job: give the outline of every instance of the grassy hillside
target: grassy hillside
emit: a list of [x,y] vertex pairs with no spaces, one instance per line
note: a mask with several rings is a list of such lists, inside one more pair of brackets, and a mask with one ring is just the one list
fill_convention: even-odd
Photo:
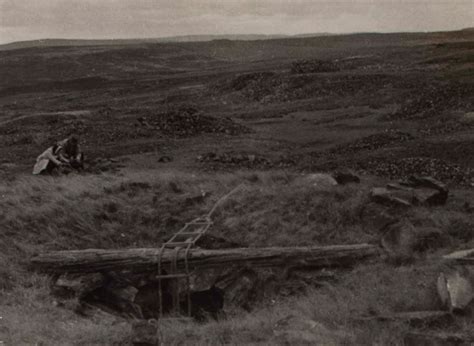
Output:
[[[399,312],[441,309],[436,292],[436,279],[443,266],[437,259],[444,253],[473,246],[474,114],[474,37],[471,30],[445,33],[362,34],[249,41],[221,40],[194,42],[48,46],[0,51],[0,298],[0,340],[10,344],[126,344],[129,338],[130,321],[99,311],[87,318],[73,312],[75,302],[52,296],[50,278],[31,271],[27,264],[32,255],[48,250],[100,248],[157,247],[186,222],[206,213],[221,196],[239,185],[243,186],[215,215],[211,233],[240,246],[295,246],[367,243],[379,245],[386,220],[410,220],[419,236],[434,228],[439,236],[404,262],[381,257],[346,270],[298,273],[282,281],[283,273],[272,274],[278,284],[245,309],[226,306],[227,319],[201,324],[160,325],[161,338],[171,344],[240,344],[244,343],[283,344],[400,344],[408,332],[436,332],[432,325],[413,326],[406,322],[381,322],[371,317]],[[368,196],[372,186],[384,186],[389,180],[404,179],[414,174],[432,176],[449,185],[450,193],[446,206],[395,209],[374,204]],[[71,134],[78,135],[86,157],[86,170],[81,174],[46,177],[30,176],[36,157],[49,146]],[[352,169],[362,177],[362,184],[324,188],[314,185],[307,173]],[[444,332],[471,333],[472,321],[469,314],[440,329]]]
[[[49,250],[87,248],[156,247],[187,221],[206,213],[218,198],[239,184],[244,187],[217,212],[211,233],[246,246],[275,246],[345,244],[364,242],[378,243],[380,235],[377,206],[369,202],[367,189],[375,182],[365,181],[362,186],[335,187],[322,189],[308,182],[308,178],[281,172],[199,175],[152,170],[119,177],[107,175],[48,178],[23,178],[1,189],[2,230],[1,241],[2,282],[1,301],[3,340],[16,344],[41,342],[59,344],[126,343],[129,334],[127,321],[118,318],[100,314],[92,319],[77,316],[50,294],[48,278],[37,274],[26,274],[25,267],[30,256],[41,251]],[[252,343],[311,342],[344,343],[389,342],[401,337],[411,328],[403,322],[357,322],[364,316],[414,310],[436,310],[439,305],[434,287],[439,266],[435,261],[424,261],[399,267],[378,261],[360,266],[354,271],[336,273],[338,279],[321,287],[307,286],[298,294],[291,285],[256,305],[251,311],[228,310],[228,319],[204,325],[162,325],[163,338],[171,343]],[[438,226],[448,237],[444,244],[450,248],[472,246],[472,218],[462,210],[461,196],[456,195],[447,207],[430,209],[417,208],[405,214],[416,226]],[[196,204],[185,202],[204,191],[210,193],[209,198]],[[467,320],[456,326],[457,330],[468,331],[473,324]],[[304,324],[317,320],[317,326],[308,331]],[[447,250],[442,249],[426,253],[432,257]],[[288,330],[283,336],[277,333]],[[303,327],[304,333],[296,332]]]

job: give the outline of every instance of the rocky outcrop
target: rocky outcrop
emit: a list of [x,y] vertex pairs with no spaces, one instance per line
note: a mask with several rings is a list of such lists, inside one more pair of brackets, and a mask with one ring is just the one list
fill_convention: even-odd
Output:
[[385,187],[376,187],[371,190],[371,197],[373,201],[392,206],[403,206],[405,207],[415,205],[435,206],[445,204],[447,200],[449,191],[446,185],[436,179],[429,177],[423,177],[411,176],[408,180],[390,183]]

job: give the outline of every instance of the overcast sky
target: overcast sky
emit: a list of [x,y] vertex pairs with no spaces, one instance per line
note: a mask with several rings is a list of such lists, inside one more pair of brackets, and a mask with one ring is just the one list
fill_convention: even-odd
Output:
[[158,37],[194,34],[291,34],[329,32],[334,33],[375,31],[382,32],[405,31],[428,31],[451,30],[474,26],[474,0],[332,0],[168,0],[0,0],[0,43],[45,38],[127,38]]

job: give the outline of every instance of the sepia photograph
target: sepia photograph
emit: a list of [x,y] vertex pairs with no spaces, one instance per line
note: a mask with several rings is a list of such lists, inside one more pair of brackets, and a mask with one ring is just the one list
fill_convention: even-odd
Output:
[[474,0],[0,0],[0,346],[97,345],[317,345],[474,346]]

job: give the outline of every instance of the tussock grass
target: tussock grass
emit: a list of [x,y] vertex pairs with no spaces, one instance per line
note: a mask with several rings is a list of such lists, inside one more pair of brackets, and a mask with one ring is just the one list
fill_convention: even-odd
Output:
[[[220,198],[235,187],[242,185],[214,214],[212,233],[247,246],[296,246],[372,242],[378,241],[380,235],[376,225],[367,218],[368,185],[322,188],[313,185],[300,175],[281,172],[242,172],[214,175],[151,171],[119,176],[23,177],[0,187],[0,340],[13,344],[118,344],[128,342],[129,324],[105,314],[92,319],[79,317],[66,307],[58,306],[50,294],[48,278],[27,272],[28,257],[38,252],[50,250],[91,248],[156,247],[189,220],[207,213]],[[258,306],[250,313],[243,311],[228,311],[228,319],[206,324],[162,324],[161,331],[163,340],[168,344],[367,344],[388,344],[400,339],[409,327],[401,323],[360,322],[360,317],[403,311],[438,309],[435,287],[438,268],[436,263],[395,267],[386,263],[374,263],[360,266],[354,270],[340,275],[337,284],[329,284],[296,297],[275,297],[272,304]],[[416,226],[438,227],[449,234],[453,246],[472,243],[472,219],[466,214],[448,207],[444,209],[416,208],[405,214]],[[318,324],[308,329],[305,321],[312,321]],[[195,198],[206,192],[208,197]],[[473,327],[467,322],[462,329]]]
[[[241,312],[232,314],[227,320],[203,325],[175,325],[163,324],[162,329],[162,336],[169,344],[269,344],[300,344],[349,345],[390,344],[401,339],[410,327],[402,322],[384,322],[360,320],[377,315],[388,315],[396,312],[420,310],[436,310],[437,300],[435,286],[437,271],[436,265],[427,265],[420,267],[388,267],[384,264],[370,264],[342,276],[338,285],[327,285],[320,289],[310,291],[303,296],[292,297],[274,301],[273,305],[261,308],[251,313]],[[312,327],[307,321],[315,322]]]
[[9,345],[76,345],[109,344],[123,342],[128,336],[128,326],[126,322],[104,314],[100,319],[88,319],[79,317],[67,309],[57,307],[54,300],[49,291],[47,277],[34,275],[27,278],[12,291],[0,291],[0,340]]
[[[97,248],[155,246],[191,219],[206,214],[219,198],[242,183],[244,187],[231,197],[214,216],[215,225],[213,232],[244,244],[257,246],[322,244],[365,241],[370,239],[370,232],[359,225],[361,209],[366,202],[366,192],[357,188],[336,187],[330,191],[322,191],[310,185],[300,177],[283,173],[244,173],[213,176],[185,174],[175,175],[164,173],[150,172],[123,177],[99,176],[83,176],[48,178],[23,178],[8,186],[1,187],[0,214],[3,230],[1,238],[4,243],[8,243],[4,250],[14,257],[17,252],[29,255],[37,251],[93,247]],[[191,198],[201,196],[204,192],[211,195],[196,202]]]

